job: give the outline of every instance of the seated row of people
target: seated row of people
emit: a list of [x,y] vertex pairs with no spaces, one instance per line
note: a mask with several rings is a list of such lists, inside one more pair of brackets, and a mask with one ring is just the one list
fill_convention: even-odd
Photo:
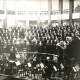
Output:
[[6,27],[5,29],[3,28],[0,29],[0,44],[1,48],[8,48],[8,46],[10,46],[15,45],[18,49],[19,50],[22,48],[26,47],[28,52],[36,52],[36,51],[40,52],[55,53],[56,53],[57,46],[55,46],[59,43],[61,42],[59,41],[64,41],[68,44],[69,44],[69,40],[68,37],[72,39],[70,40],[75,40],[73,39],[78,38],[80,37],[80,33],[79,28],[78,26],[71,26],[67,25],[63,26],[56,26],[54,27],[50,25],[51,26],[45,27],[47,28],[37,27],[30,27],[30,29],[24,29],[20,27],[16,27],[8,29]]

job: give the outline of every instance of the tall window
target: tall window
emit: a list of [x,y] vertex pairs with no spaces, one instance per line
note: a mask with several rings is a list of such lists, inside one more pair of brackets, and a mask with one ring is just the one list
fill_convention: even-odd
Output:
[[69,0],[63,0],[63,11],[64,15],[65,13],[69,13]]
[[52,0],[52,10],[59,10],[59,0]]
[[59,0],[52,0],[52,14],[58,14],[59,10]]
[[69,0],[63,0],[63,10],[62,8],[63,12],[62,17],[63,21],[63,25],[69,24],[69,20],[68,22],[69,16]]
[[47,22],[48,18],[48,0],[40,0],[40,24],[43,28],[44,27],[47,25],[48,21]]
[[79,11],[80,13],[80,0],[74,0],[74,12],[78,13]]

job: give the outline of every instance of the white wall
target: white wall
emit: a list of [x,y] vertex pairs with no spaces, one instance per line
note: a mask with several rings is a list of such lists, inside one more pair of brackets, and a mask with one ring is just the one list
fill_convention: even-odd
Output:
[[8,0],[7,2],[7,6],[8,10],[13,10],[18,9],[16,10],[21,10],[26,11],[24,10],[29,11],[37,11],[40,6],[40,10],[48,10],[48,0],[10,0],[12,1]]
[[3,10],[3,0],[0,0],[0,10]]

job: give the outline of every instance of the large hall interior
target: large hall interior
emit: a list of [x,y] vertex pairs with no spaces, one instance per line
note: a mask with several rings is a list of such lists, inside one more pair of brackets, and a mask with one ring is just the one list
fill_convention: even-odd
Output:
[[80,80],[80,0],[0,0],[0,80]]

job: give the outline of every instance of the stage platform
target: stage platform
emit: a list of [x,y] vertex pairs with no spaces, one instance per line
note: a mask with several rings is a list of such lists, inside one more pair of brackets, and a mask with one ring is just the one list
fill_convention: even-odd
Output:
[[[0,74],[0,80],[45,80],[43,79],[39,79],[41,78],[36,79],[32,78],[34,79],[27,77],[29,76],[27,76],[20,78],[19,77],[19,76],[14,75],[10,75]],[[63,79],[59,77],[55,77],[50,80],[63,80]]]
[[32,80],[32,79],[26,76],[26,77],[19,78],[21,77],[14,75],[10,75],[0,74],[0,80]]

